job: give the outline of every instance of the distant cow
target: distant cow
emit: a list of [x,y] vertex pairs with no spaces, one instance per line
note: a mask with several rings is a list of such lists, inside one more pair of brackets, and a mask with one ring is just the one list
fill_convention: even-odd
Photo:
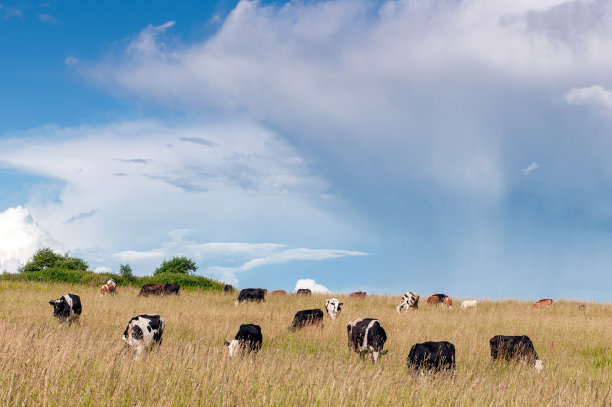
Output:
[[461,302],[461,309],[474,308],[476,309],[477,307],[477,300],[466,300]]
[[258,302],[265,302],[265,293],[264,289],[258,288],[247,288],[241,290],[237,299],[235,302],[235,307],[241,302],[253,301]]
[[143,314],[132,318],[128,323],[122,338],[128,346],[136,350],[137,354],[139,354],[145,349],[149,349],[156,345],[161,345],[164,325],[164,320],[158,315]]
[[312,293],[310,289],[298,289],[296,293],[297,295],[301,295],[310,296]]
[[578,306],[578,310],[582,311],[586,311],[586,307],[587,309],[586,305],[582,304]]
[[157,295],[163,295],[164,293],[164,289],[165,285],[163,284],[144,284],[141,288],[141,289],[138,295],[140,296]]
[[262,345],[262,335],[260,326],[253,324],[242,324],[240,327],[238,332],[233,340],[229,341],[225,341],[225,346],[229,346],[229,356],[232,357],[241,354],[251,354],[255,355],[260,349]]
[[402,308],[407,310],[411,307],[415,309],[416,311],[418,308],[418,302],[420,297],[419,294],[411,292],[407,292],[402,295],[400,303],[396,308],[397,312],[401,313]]
[[366,292],[360,291],[358,292],[354,292],[349,295],[349,297],[356,298],[365,298],[366,296]]
[[541,299],[533,304],[533,308],[541,309],[542,308],[548,308],[552,306],[553,302],[553,300],[551,299]]
[[298,311],[295,315],[289,330],[294,330],[308,326],[318,325],[319,327],[323,321],[323,311],[319,309],[310,309],[306,310]]
[[231,285],[227,284],[224,286],[223,293],[226,294],[230,294],[234,292],[235,290],[233,286]]
[[275,290],[271,292],[270,295],[285,295],[288,293],[284,290]]
[[386,342],[387,336],[385,331],[380,323],[378,319],[368,318],[364,319],[358,318],[347,325],[348,337],[348,345],[350,354],[354,351],[358,352],[363,361],[366,354],[370,354],[373,363],[377,361],[380,356],[385,355],[388,351],[383,351],[384,343]]
[[452,299],[446,295],[444,294],[434,294],[427,299],[427,303],[431,305],[436,305],[441,303],[447,306],[449,309],[452,308]]
[[106,284],[102,285],[101,290],[101,295],[103,296],[107,294],[116,295],[116,289],[117,285],[115,281],[113,279],[109,279]]
[[180,285],[178,284],[164,284],[163,293],[165,295],[179,295]]
[[66,294],[58,299],[49,301],[50,305],[54,306],[54,312],[53,316],[57,317],[60,325],[67,323],[69,327],[74,322],[78,322],[82,309],[80,298],[78,295],[72,294]]
[[344,304],[339,301],[337,298],[326,299],[325,307],[328,314],[332,319],[334,319],[338,316],[341,311],[341,306]]
[[415,370],[431,370],[438,371],[446,369],[453,370],[455,369],[455,348],[452,343],[445,341],[439,342],[430,342],[418,343],[412,346],[407,359],[408,368]]
[[534,366],[537,371],[542,371],[544,360],[540,360],[535,350],[532,342],[528,336],[509,336],[497,335],[490,339],[490,345],[492,361],[501,358],[508,360],[513,359],[522,359],[531,362],[535,361]]

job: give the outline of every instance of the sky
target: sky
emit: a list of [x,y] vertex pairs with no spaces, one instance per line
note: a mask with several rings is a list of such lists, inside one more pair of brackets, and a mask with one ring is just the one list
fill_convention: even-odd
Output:
[[599,0],[429,0],[231,1],[137,2],[0,1],[0,270],[13,272],[43,246],[87,260],[92,270],[118,272],[119,265],[129,263],[137,275],[149,275],[165,259],[182,255],[195,259],[200,274],[239,286],[291,290],[305,286],[324,292],[364,292],[395,295],[411,290],[425,295],[442,292],[457,298],[575,298],[610,302],[612,295],[612,162],[612,2]]

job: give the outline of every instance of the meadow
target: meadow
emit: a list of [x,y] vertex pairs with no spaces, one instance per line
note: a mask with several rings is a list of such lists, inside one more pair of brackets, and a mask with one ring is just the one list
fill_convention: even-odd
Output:
[[[336,321],[325,316],[323,328],[311,327],[292,333],[288,329],[296,310],[323,307],[327,296],[267,296],[265,304],[233,304],[236,296],[207,291],[182,292],[180,296],[140,298],[135,287],[118,287],[117,297],[101,297],[97,288],[78,285],[1,281],[0,289],[0,405],[54,406],[62,405],[143,406],[198,405],[233,406],[253,405],[300,406],[612,406],[612,304],[587,303],[586,311],[578,310],[578,302],[558,301],[551,309],[535,310],[528,301],[480,301],[477,310],[448,309],[421,304],[419,311],[396,313],[399,296],[370,296],[362,300],[336,295],[344,304],[342,312]],[[385,347],[390,352],[376,364],[348,355],[346,323],[358,317],[374,317],[380,320],[388,335]],[[455,373],[419,376],[408,372],[406,358],[412,344],[429,340],[448,340],[456,346],[457,369]],[[132,352],[126,351],[121,337],[129,318],[144,313],[159,313],[166,322],[162,345],[137,360]],[[539,355],[547,362],[541,374],[523,363],[490,363],[489,339],[496,334],[524,334],[530,336]],[[241,323],[254,323],[262,326],[263,347],[257,357],[228,358],[224,340],[233,338]],[[60,327],[48,302],[66,293],[79,294],[83,305],[80,323],[69,327]]]

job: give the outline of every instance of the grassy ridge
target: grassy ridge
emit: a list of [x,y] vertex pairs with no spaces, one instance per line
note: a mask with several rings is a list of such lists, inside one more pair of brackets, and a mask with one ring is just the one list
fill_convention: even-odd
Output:
[[145,284],[160,283],[179,283],[182,289],[222,290],[225,284],[205,277],[174,273],[161,273],[153,276],[135,277],[128,279],[116,274],[104,273],[96,273],[89,271],[60,269],[56,268],[49,268],[44,270],[16,274],[4,273],[0,275],[0,280],[11,281],[32,281],[54,283],[80,284],[88,286],[100,287],[110,279],[114,279],[119,286],[129,286],[140,287]]
[[[588,303],[586,312],[579,311],[575,302],[558,302],[550,310],[533,310],[530,303],[513,301],[480,303],[478,310],[445,309],[423,305],[419,311],[397,314],[394,308],[400,298],[380,296],[357,300],[341,295],[336,296],[346,304],[338,319],[332,322],[326,315],[323,328],[310,328],[294,333],[287,330],[296,310],[323,307],[326,297],[268,296],[266,303],[233,305],[234,297],[212,292],[195,291],[164,298],[138,298],[136,288],[120,287],[117,297],[100,297],[97,288],[27,282],[0,282],[0,405],[52,405],[71,404],[94,405],[215,405],[329,406],[333,405],[392,406],[499,406],[568,405],[611,406],[612,396],[609,392],[612,381],[612,305]],[[408,373],[405,360],[412,344],[427,340],[447,340],[455,344],[457,351],[457,370],[454,376],[415,376]],[[378,317],[390,337],[384,347],[390,352],[376,365],[348,356],[346,323],[357,317]],[[160,313],[166,322],[162,346],[138,361],[124,349],[121,335],[129,319],[140,313]],[[488,339],[496,334],[525,334],[530,336],[540,357],[547,360],[542,374],[520,363],[490,363]],[[264,340],[263,348],[257,358],[228,359],[223,341],[234,336],[241,322],[261,324]],[[67,292],[80,294],[83,305],[81,324],[60,329],[47,302]]]

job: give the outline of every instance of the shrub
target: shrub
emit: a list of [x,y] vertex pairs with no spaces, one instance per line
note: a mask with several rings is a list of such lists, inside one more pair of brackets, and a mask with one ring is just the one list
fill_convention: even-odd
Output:
[[154,271],[154,275],[165,273],[194,274],[198,267],[193,260],[183,256],[178,257],[176,256],[169,260],[164,260],[160,266]]
[[88,264],[82,259],[74,257],[69,257],[67,253],[63,255],[53,252],[51,248],[46,247],[38,250],[24,266],[21,270],[23,272],[34,272],[54,268],[72,270],[77,270],[86,271],[88,268]]

